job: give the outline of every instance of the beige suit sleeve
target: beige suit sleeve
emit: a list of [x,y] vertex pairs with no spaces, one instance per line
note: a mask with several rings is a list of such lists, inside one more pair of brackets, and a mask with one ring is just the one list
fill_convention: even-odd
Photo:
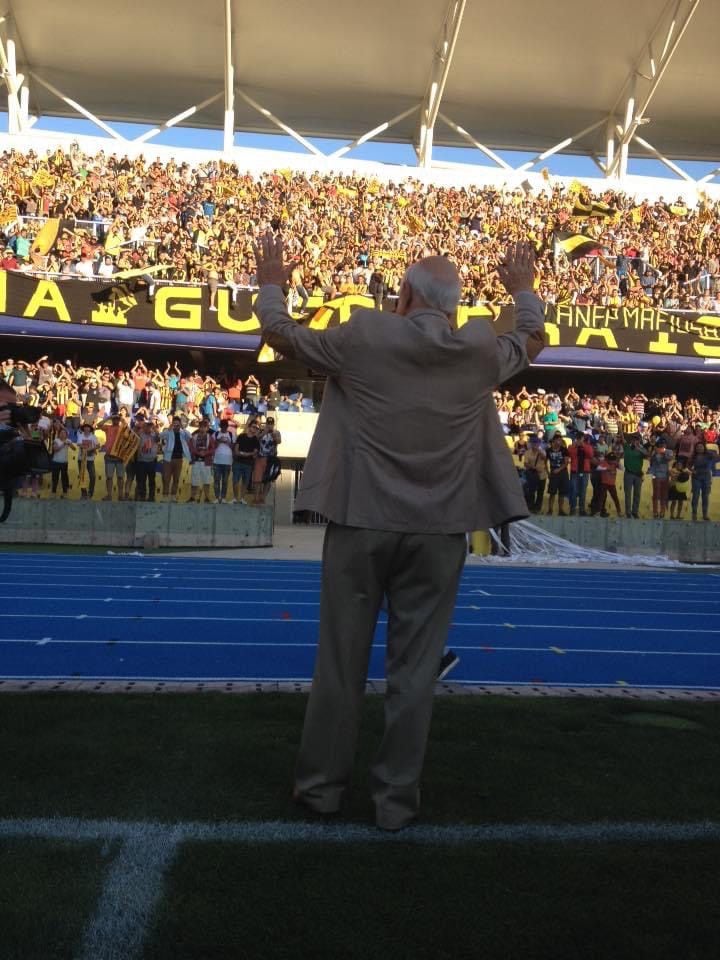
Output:
[[497,352],[499,372],[498,383],[502,383],[528,366],[526,347],[527,338],[535,333],[542,332],[544,328],[544,304],[533,292],[521,292],[515,296],[515,328],[512,332],[497,336]]
[[291,318],[288,312],[285,298],[279,286],[269,285],[262,287],[255,303],[255,311],[260,321],[264,339],[269,345],[283,354],[300,360],[319,372],[336,376],[340,371],[344,361],[346,347],[349,337],[350,322],[327,330],[317,330],[302,326]]

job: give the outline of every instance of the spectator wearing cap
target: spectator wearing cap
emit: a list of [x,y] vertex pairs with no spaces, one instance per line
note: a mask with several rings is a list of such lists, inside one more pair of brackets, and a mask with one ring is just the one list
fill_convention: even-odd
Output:
[[635,435],[626,440],[623,446],[623,464],[624,472],[623,479],[625,514],[627,518],[639,518],[639,510],[642,488],[644,461],[649,458],[649,453],[642,443],[639,435]]
[[665,439],[661,437],[656,440],[655,447],[650,456],[648,473],[652,478],[652,507],[654,519],[664,519],[668,501],[669,487],[669,471],[673,456],[672,452],[668,450]]
[[3,254],[2,259],[0,259],[0,269],[7,271],[12,270],[19,270],[19,263],[12,248],[13,247],[6,247]]
[[553,515],[555,497],[558,496],[558,516],[568,516],[567,511],[564,509],[569,492],[569,483],[568,468],[569,458],[562,435],[556,434],[553,438],[550,449],[547,454],[548,466],[548,492],[549,496],[548,515]]
[[541,513],[547,478],[547,456],[538,436],[530,436],[529,441],[529,446],[523,458],[523,468],[525,476],[525,494],[526,502],[531,513]]

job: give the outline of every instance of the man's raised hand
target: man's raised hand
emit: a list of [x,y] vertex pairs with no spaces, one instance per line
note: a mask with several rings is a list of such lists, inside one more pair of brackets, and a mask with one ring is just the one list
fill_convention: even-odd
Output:
[[286,283],[293,266],[285,263],[283,258],[284,250],[283,242],[281,237],[275,238],[269,231],[260,237],[259,243],[253,245],[256,261],[256,273],[258,285],[275,285],[282,286]]
[[517,293],[525,291],[533,292],[534,288],[535,272],[534,268],[535,260],[535,251],[533,245],[528,242],[518,242],[508,247],[504,259],[496,268],[501,281],[509,294],[514,297]]

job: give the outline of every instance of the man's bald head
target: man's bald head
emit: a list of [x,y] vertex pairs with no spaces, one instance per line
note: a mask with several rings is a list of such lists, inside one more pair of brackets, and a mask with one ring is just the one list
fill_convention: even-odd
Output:
[[410,266],[406,272],[403,284],[410,288],[407,306],[403,312],[423,306],[438,310],[450,316],[455,312],[460,298],[461,286],[459,275],[456,266],[448,258],[441,256],[429,256]]

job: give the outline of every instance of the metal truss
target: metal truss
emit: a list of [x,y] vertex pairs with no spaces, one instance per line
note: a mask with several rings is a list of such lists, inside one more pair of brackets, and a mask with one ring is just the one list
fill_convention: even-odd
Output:
[[417,151],[419,164],[424,167],[431,167],[434,130],[461,26],[467,0],[450,0],[442,27],[440,39],[434,55],[430,78],[421,109]]
[[[685,33],[702,0],[669,0],[647,41],[610,112],[608,131],[608,152],[605,175],[623,180],[627,173],[629,143],[636,137],[638,127],[649,122],[646,112]],[[624,119],[616,143],[614,139],[615,117],[624,100]],[[665,157],[658,153],[658,158],[668,165]]]
[[[163,131],[176,125],[218,100],[226,94],[223,90],[209,97],[198,104],[190,107],[172,117],[159,126],[154,127],[150,130],[133,139],[132,143],[140,143],[145,142],[156,136]],[[231,139],[233,132],[231,126]]]
[[224,49],[224,93],[225,97],[223,149],[226,155],[230,152],[234,144],[234,128],[235,124],[234,101],[234,73],[232,35],[232,0],[225,0]]
[[421,108],[419,104],[413,106],[360,136],[350,143],[342,147],[328,155],[329,159],[335,159],[345,155],[352,150],[379,135],[389,128],[412,114]]
[[[623,181],[627,174],[629,147],[634,142],[687,182],[696,182],[685,171],[639,134],[639,128],[651,122],[646,113],[702,0],[668,0],[607,115],[515,168],[440,110],[468,0],[449,0],[434,54],[428,83],[422,102],[413,105],[327,155],[289,125],[235,84],[235,68],[233,56],[233,0],[224,0],[224,89],[186,109],[135,138],[134,143],[144,143],[222,98],[224,102],[223,151],[229,156],[234,146],[235,120],[235,98],[239,97],[314,156],[329,160],[339,159],[419,110],[416,138],[418,165],[432,167],[435,128],[438,118],[500,168],[515,173],[523,173],[574,144],[587,154],[606,177]],[[52,93],[73,110],[93,123],[115,140],[129,142],[117,130],[25,65],[25,76],[17,70],[16,44],[17,38],[12,12],[0,17],[0,67],[7,92],[8,130],[10,134],[27,133],[37,119],[29,114],[29,77]],[[602,160],[579,142],[604,124],[606,137],[606,152]],[[720,174],[719,167],[697,182],[704,185]]]
[[11,35],[14,31],[14,26],[10,15],[0,16],[0,68],[2,72],[2,77],[8,92],[7,102],[8,122],[8,133],[17,134],[27,132],[37,119],[29,115],[29,91],[24,74],[17,72],[15,39]]

